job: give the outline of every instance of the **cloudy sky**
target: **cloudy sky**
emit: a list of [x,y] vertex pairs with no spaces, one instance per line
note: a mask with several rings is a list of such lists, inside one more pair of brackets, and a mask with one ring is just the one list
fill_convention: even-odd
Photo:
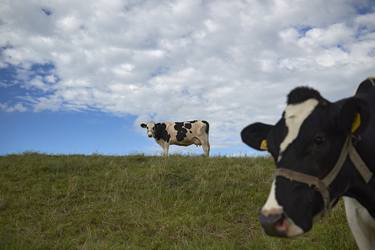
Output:
[[[210,121],[212,153],[217,154],[250,154],[254,152],[241,143],[239,133],[244,126],[254,121],[277,122],[284,107],[287,93],[296,86],[307,85],[319,89],[323,96],[333,101],[353,94],[358,84],[368,76],[375,75],[375,1],[370,0],[125,0],[80,1],[74,0],[0,0],[0,154],[36,151],[50,153],[157,154],[161,151],[139,126],[140,121],[186,120],[203,119]],[[172,152],[200,153],[201,149],[172,147]]]

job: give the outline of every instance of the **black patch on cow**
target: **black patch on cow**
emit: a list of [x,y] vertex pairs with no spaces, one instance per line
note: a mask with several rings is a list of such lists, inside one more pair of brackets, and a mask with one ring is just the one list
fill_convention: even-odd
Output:
[[191,123],[185,123],[184,126],[185,128],[189,129],[193,128],[192,127]]
[[184,123],[182,122],[175,122],[175,123],[174,127],[177,132],[176,137],[177,141],[182,141],[186,136],[187,130],[188,129],[184,128]]
[[198,121],[196,120],[191,120],[193,121],[189,121],[189,123],[194,123]]
[[166,128],[166,124],[164,123],[156,123],[155,125],[155,129],[154,136],[156,140],[163,140],[167,142],[169,142],[170,138],[170,136],[167,131]]
[[309,87],[297,87],[288,94],[287,102],[288,106],[290,104],[296,104],[301,103],[309,99],[313,98],[319,100],[317,101],[321,101],[323,99],[318,91]]
[[206,124],[206,128],[205,131],[208,135],[209,131],[209,123],[207,121],[203,120],[202,122]]

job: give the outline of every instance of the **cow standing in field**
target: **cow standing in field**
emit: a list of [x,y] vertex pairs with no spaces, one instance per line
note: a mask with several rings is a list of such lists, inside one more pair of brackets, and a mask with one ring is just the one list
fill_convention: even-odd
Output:
[[289,93],[286,107],[280,120],[274,125],[259,123],[252,124],[243,129],[241,133],[242,140],[251,147],[258,150],[268,150],[272,156],[277,167],[268,198],[260,212],[259,220],[264,230],[268,235],[282,237],[292,237],[300,235],[310,230],[315,219],[323,215],[335,205],[340,197],[344,197],[345,209],[348,222],[359,249],[364,250],[375,249],[375,179],[373,174],[375,170],[375,78],[368,78],[360,84],[354,96],[334,102],[329,101],[322,97],[318,91],[307,87],[299,87]]
[[198,146],[202,146],[205,155],[209,156],[210,147],[209,140],[209,125],[207,121],[201,120],[193,120],[195,121],[177,122],[169,122],[153,123],[155,122],[142,123],[140,126],[143,128],[147,128],[147,134],[149,138],[153,137],[156,141],[163,149],[163,155],[168,156],[169,146],[170,145],[188,146],[194,144]]

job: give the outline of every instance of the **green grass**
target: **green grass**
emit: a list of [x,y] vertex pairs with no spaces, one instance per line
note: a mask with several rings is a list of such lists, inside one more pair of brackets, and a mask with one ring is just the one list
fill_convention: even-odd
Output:
[[67,156],[54,156],[29,153],[31,154],[0,156],[0,249],[7,249],[315,249],[355,249],[356,246],[346,223],[343,206],[341,202],[328,217],[316,224],[311,232],[294,240],[271,238],[263,233],[257,220],[258,212],[268,195],[274,167],[271,159],[259,158],[245,158],[174,156],[168,158],[158,157],[133,156],[119,157],[92,155],[88,156],[71,155]]

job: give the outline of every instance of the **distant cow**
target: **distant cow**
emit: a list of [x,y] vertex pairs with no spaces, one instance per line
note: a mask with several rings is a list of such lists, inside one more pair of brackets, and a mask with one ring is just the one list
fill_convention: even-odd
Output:
[[362,250],[375,249],[375,179],[373,175],[375,171],[375,78],[368,78],[360,84],[354,96],[334,102],[329,101],[321,96],[319,92],[307,87],[298,87],[289,93],[286,107],[280,120],[274,125],[269,125],[257,122],[248,126],[241,132],[242,140],[248,145],[258,150],[266,150],[270,152],[277,166],[268,199],[260,211],[259,220],[266,233],[272,236],[285,237],[292,237],[303,234],[311,229],[314,221],[333,207],[340,197],[344,196],[345,208],[348,222],[358,246]]
[[188,146],[194,144],[198,146],[202,146],[205,155],[208,156],[210,151],[209,136],[209,125],[207,121],[201,120],[193,120],[195,121],[177,122],[169,122],[153,123],[155,122],[142,123],[140,126],[143,128],[147,128],[147,133],[148,137],[153,137],[156,141],[163,149],[163,155],[168,156],[169,146],[170,145]]

